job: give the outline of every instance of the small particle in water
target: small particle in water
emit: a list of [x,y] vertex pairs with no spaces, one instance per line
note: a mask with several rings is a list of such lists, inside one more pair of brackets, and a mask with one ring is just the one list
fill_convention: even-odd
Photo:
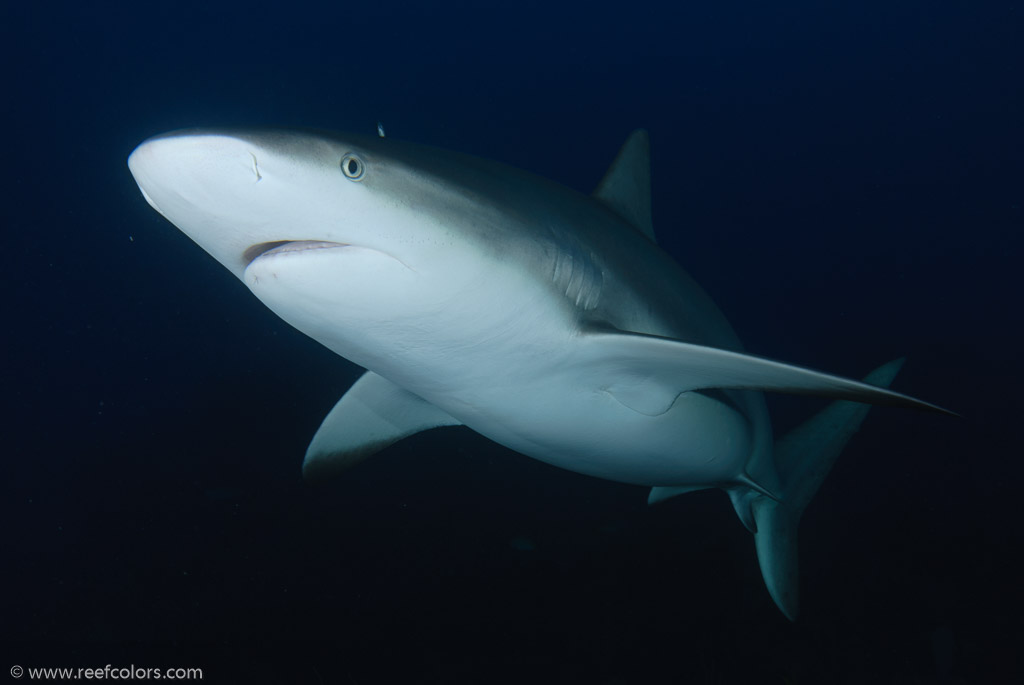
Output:
[[537,549],[535,541],[530,536],[524,535],[520,535],[512,538],[509,542],[509,546],[514,550],[518,552],[533,552]]
[[380,138],[384,138],[385,136],[385,131],[382,122],[378,121],[377,124],[377,131]]

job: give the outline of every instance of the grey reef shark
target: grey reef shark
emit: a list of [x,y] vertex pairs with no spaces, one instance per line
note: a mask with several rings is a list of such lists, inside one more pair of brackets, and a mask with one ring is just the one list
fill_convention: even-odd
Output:
[[[292,130],[197,129],[172,132],[146,140],[132,152],[127,163],[146,201],[242,281],[263,304],[295,328],[366,371],[326,416],[306,452],[302,471],[308,478],[341,471],[415,432],[461,424],[523,455],[579,473],[650,488],[649,503],[696,490],[719,487],[727,493],[743,525],[753,533],[762,574],[772,599],[790,620],[798,614],[797,529],[801,514],[868,410],[866,403],[951,412],[888,389],[903,360],[881,365],[860,382],[748,354],[718,306],[656,242],[651,219],[649,137],[644,130],[632,132],[592,196],[502,164],[387,138]],[[763,392],[801,393],[838,400],[779,441],[774,440]]]

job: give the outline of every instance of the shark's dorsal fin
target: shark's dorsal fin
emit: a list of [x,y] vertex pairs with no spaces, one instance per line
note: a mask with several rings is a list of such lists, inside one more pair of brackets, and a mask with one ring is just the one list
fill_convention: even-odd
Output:
[[460,425],[459,421],[418,396],[403,389],[373,372],[366,372],[345,394],[328,414],[308,447],[303,464],[303,475],[308,478],[317,478],[346,469],[401,439],[422,431],[441,426]]
[[653,242],[656,242],[652,221],[651,198],[650,147],[648,132],[643,129],[636,129],[626,140],[616,158],[595,190],[593,196],[625,219]]

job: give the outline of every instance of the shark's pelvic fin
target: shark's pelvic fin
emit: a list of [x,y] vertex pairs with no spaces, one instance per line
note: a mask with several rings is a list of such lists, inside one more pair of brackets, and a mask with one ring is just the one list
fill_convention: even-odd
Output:
[[655,505],[674,497],[692,492],[708,489],[715,487],[714,485],[696,485],[694,486],[656,486],[651,488],[648,497],[648,505]]
[[651,198],[650,146],[648,132],[643,129],[637,129],[627,138],[618,155],[593,193],[594,198],[602,202],[626,220],[653,242],[656,242],[652,221]]
[[[829,472],[839,454],[859,427],[869,410],[867,405],[845,401],[834,403],[776,443],[775,459],[783,489],[781,499],[777,501],[759,495],[750,502],[756,528],[755,545],[763,577],[771,596],[781,611],[791,620],[796,620],[799,609],[797,531],[801,515]],[[863,380],[875,386],[888,387],[903,364],[903,358],[879,367]]]
[[874,404],[906,407],[952,414],[947,410],[915,398],[869,384],[743,353],[687,343],[661,337],[625,332],[596,330],[585,335],[582,346],[582,364],[591,364],[595,367],[592,374],[600,388],[634,411],[653,416],[660,415],[669,409],[681,393],[693,390],[716,388],[742,389],[802,394]]
[[303,464],[303,475],[308,478],[317,478],[344,470],[403,438],[431,428],[461,424],[457,420],[428,402],[372,372],[366,372],[345,394],[324,419],[307,450]]
[[[756,498],[765,497],[773,501],[779,498],[748,477],[745,482],[722,486],[729,497],[739,518],[745,527],[752,533],[756,533],[756,525],[753,518],[751,502]],[[647,503],[652,506],[679,495],[717,487],[714,485],[698,485],[694,486],[653,486],[649,493]]]

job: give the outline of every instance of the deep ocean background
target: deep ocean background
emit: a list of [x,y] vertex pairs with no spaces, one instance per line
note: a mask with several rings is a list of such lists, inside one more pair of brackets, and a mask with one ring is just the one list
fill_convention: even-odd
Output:
[[[727,2],[645,3],[6,3],[0,12],[3,138],[3,471],[0,480],[0,679],[14,666],[200,666],[207,682],[352,683],[422,682],[955,683],[1020,682],[1024,646],[1021,517],[1021,265],[1024,217],[1024,6],[1016,2]],[[760,579],[752,542],[721,492],[696,493],[648,510],[645,489],[575,475],[529,460],[462,429],[444,429],[410,438],[334,482],[314,487],[301,481],[301,455],[323,416],[361,372],[274,317],[230,274],[146,205],[124,163],[134,146],[150,135],[179,127],[217,125],[313,126],[372,134],[379,119],[390,136],[505,161],[589,193],[631,129],[644,125],[652,137],[655,225],[661,243],[714,296],[752,352],[856,377],[898,355],[910,358],[895,387],[962,413],[962,420],[891,409],[874,409],[806,513],[801,531],[803,616],[792,625],[774,608]],[[821,406],[811,399],[771,398],[779,435]]]

